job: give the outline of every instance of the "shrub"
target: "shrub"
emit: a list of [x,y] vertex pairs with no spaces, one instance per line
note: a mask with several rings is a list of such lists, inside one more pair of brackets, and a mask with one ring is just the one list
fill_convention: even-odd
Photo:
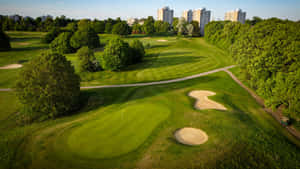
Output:
[[145,50],[143,45],[141,41],[137,40],[134,40],[134,42],[133,40],[131,44],[130,42],[131,53],[132,57],[131,55],[131,63],[137,63],[141,61],[142,61],[142,60],[145,55]]
[[0,51],[7,51],[11,49],[10,41],[8,35],[6,35],[1,29],[0,31]]
[[72,33],[68,32],[63,32],[65,33],[61,33],[56,39],[51,42],[50,47],[53,52],[57,52],[63,54],[70,53],[74,51],[75,50],[71,47],[70,42],[70,40],[72,36]]
[[129,46],[128,43],[125,42],[119,38],[115,38],[111,40],[110,40],[108,44],[105,47],[104,53],[103,54],[101,58],[101,62],[102,68],[106,70],[110,70],[114,71],[119,70],[123,68],[127,65],[128,65],[131,59],[130,58]]
[[83,71],[94,72],[100,69],[99,64],[94,55],[94,54],[93,50],[90,49],[86,46],[84,46],[77,51],[77,55],[79,60],[80,71],[85,72]]
[[86,28],[88,29],[80,29],[77,31],[75,33],[72,37],[70,43],[73,48],[78,49],[84,46],[87,46],[92,49],[100,47],[100,41],[99,37],[95,31],[91,28]]
[[56,27],[54,28],[52,28],[51,31],[46,34],[42,39],[42,43],[48,43],[48,44],[52,42],[61,32],[60,28]]
[[47,52],[35,58],[28,63],[30,64],[26,64],[20,73],[18,79],[16,83],[15,90],[18,98],[22,106],[21,114],[30,121],[37,120],[41,120],[49,118],[54,118],[64,114],[67,114],[73,111],[76,107],[80,93],[80,79],[78,75],[76,75],[73,67],[69,61],[62,55],[57,53]]

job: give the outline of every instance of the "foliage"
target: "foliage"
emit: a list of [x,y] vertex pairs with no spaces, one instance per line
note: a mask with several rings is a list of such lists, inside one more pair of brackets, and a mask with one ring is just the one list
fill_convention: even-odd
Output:
[[155,29],[155,32],[158,33],[167,33],[169,31],[170,25],[168,22],[159,21],[155,21],[154,25]]
[[193,36],[194,30],[194,26],[192,24],[188,24],[186,27],[188,35],[191,36]]
[[178,31],[177,24],[178,26],[179,18],[175,17],[177,18],[173,18],[173,22],[172,25],[174,32],[177,33]]
[[251,19],[253,20],[248,20],[247,18],[246,23],[247,24],[252,25],[253,26],[260,22],[264,21],[263,20],[262,18],[255,16]]
[[78,26],[77,23],[73,22],[69,23],[66,27],[66,30],[70,31],[70,32],[74,33],[78,30]]
[[19,100],[22,105],[22,114],[23,120],[27,121],[42,120],[49,118],[54,118],[59,116],[63,114],[67,114],[73,111],[76,106],[79,97],[80,91],[80,79],[75,73],[73,66],[72,67],[71,62],[66,60],[65,56],[55,53],[48,52],[44,53],[30,61],[30,63],[25,65],[21,71],[18,79],[16,83],[15,89],[17,96]]
[[105,33],[111,33],[113,28],[113,27],[112,23],[106,23],[105,26]]
[[187,22],[186,24],[185,18],[181,17],[179,20],[177,25],[178,33],[179,37],[181,35],[185,35],[187,32],[186,28]]
[[53,52],[57,52],[63,54],[71,53],[75,50],[71,47],[70,42],[70,40],[72,36],[72,33],[68,32],[63,32],[65,33],[61,33],[56,39],[51,42],[50,47]]
[[105,48],[104,52],[101,58],[101,62],[102,68],[106,70],[110,70],[114,71],[123,69],[123,68],[130,63],[131,59],[130,51],[128,43],[125,42],[119,38],[114,38],[109,41],[109,42],[105,47]]
[[58,38],[58,35],[62,32],[59,27],[54,27],[51,31],[46,34],[42,40],[43,43],[48,43],[48,44],[52,42],[57,36]]
[[73,48],[78,49],[84,46],[87,46],[92,49],[100,47],[100,40],[98,34],[92,28],[88,27],[89,28],[84,28],[80,29],[80,27],[78,31],[74,32],[76,33],[72,36],[70,43]]
[[142,61],[142,60],[145,55],[145,50],[142,42],[138,40],[134,40],[130,43],[131,55],[131,63],[137,63]]
[[140,24],[136,23],[132,26],[132,34],[139,34],[143,33],[143,28]]
[[84,19],[80,20],[77,24],[78,26],[78,30],[84,31],[89,29],[90,27],[91,29],[91,23],[89,19]]
[[7,51],[11,49],[10,41],[9,36],[4,33],[6,32],[3,32],[0,28],[0,51]]
[[99,33],[104,33],[105,31],[105,25],[104,21],[100,21],[96,20],[92,23],[92,28],[94,29],[96,33],[101,34]]
[[81,48],[77,51],[78,60],[79,58],[79,63],[80,71],[84,72],[86,71],[90,72],[94,72],[100,69],[99,64],[94,55],[94,54],[93,50],[90,49],[86,46],[85,46]]
[[130,33],[130,29],[127,23],[125,22],[120,22],[116,24],[113,26],[112,34],[113,32],[113,34],[122,35],[128,35]]
[[144,33],[150,35],[154,33],[155,31],[154,22],[155,22],[152,16],[149,16],[145,22],[144,21],[143,27]]
[[200,35],[200,31],[199,22],[195,21],[192,21],[191,23],[193,26],[193,31],[192,36],[195,37],[199,37]]

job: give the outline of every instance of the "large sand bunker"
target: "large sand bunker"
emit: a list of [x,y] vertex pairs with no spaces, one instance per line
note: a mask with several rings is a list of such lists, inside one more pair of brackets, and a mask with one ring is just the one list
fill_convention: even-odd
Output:
[[157,40],[157,42],[167,42],[169,40],[165,40],[161,39],[162,40]]
[[227,110],[227,108],[223,106],[223,105],[209,99],[208,100],[208,96],[212,96],[217,94],[216,93],[209,91],[199,90],[195,90],[197,91],[193,91],[188,94],[189,96],[194,98],[198,100],[196,101],[195,105],[195,108],[200,109],[198,110],[210,109]]
[[20,64],[10,64],[12,65],[8,65],[1,67],[0,68],[1,69],[15,69],[20,68],[23,66]]
[[193,128],[184,128],[177,130],[174,135],[177,141],[183,144],[188,145],[194,146],[195,145],[199,145],[205,143],[208,139],[208,138],[207,134],[203,131],[199,129]]

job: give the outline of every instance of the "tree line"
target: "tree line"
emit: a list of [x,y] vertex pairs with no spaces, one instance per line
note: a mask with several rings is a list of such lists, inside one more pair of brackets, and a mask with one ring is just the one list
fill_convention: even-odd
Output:
[[205,39],[209,42],[227,50],[235,61],[240,65],[244,78],[248,81],[249,85],[260,95],[265,99],[266,105],[275,108],[282,107],[284,114],[294,119],[299,120],[300,116],[300,31],[299,33],[300,23],[291,21],[274,18],[263,20],[259,18],[255,18],[250,20],[244,25],[237,22],[215,21],[208,24],[205,28]]

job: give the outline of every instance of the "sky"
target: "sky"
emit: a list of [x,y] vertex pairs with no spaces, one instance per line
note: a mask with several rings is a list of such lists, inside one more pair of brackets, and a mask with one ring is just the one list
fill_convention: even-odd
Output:
[[247,18],[251,18],[254,16],[258,16],[264,18],[276,17],[284,19],[296,20],[300,20],[300,0],[0,0],[0,14],[5,15],[20,14],[18,15],[36,17],[49,14],[53,16],[57,16],[64,15],[71,18],[80,19],[85,18],[96,19],[101,19],[121,17],[122,19],[135,18],[140,18],[150,16],[157,17],[157,9],[166,6],[168,6],[173,9],[175,13],[175,17],[180,17],[183,11],[189,9],[196,9],[205,7],[207,9],[212,11],[212,20],[224,19],[224,15],[226,11],[230,11],[239,8],[247,12]]

